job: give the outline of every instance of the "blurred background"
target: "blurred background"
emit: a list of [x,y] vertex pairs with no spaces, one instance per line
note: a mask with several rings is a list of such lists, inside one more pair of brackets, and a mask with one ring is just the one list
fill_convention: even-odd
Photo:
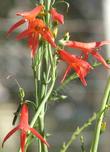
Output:
[[[16,22],[20,18],[16,16],[16,11],[22,11],[29,10],[35,7],[34,0],[3,0],[5,1],[0,0],[0,147],[3,138],[13,126],[12,125],[13,114],[16,110],[19,101],[18,96],[18,88],[16,82],[12,79],[7,79],[7,77],[11,75],[17,79],[21,85],[26,91],[26,96],[29,100],[33,99],[33,93],[34,89],[33,85],[31,65],[30,55],[30,51],[27,46],[26,41],[16,41],[15,37],[20,31],[20,27],[8,37],[6,36],[6,32],[12,24]],[[101,103],[101,99],[109,72],[104,66],[101,66],[90,72],[86,79],[88,84],[87,87],[83,87],[83,86],[79,80],[71,81],[61,92],[69,97],[62,102],[54,102],[49,104],[47,112],[46,122],[47,132],[51,135],[48,140],[51,145],[50,152],[58,152],[63,142],[68,140],[74,130],[77,126],[81,126],[93,113],[93,112],[97,110]],[[109,8],[110,4],[110,0],[68,0],[70,7],[68,13],[66,11],[66,6],[61,3],[57,5],[59,12],[64,14],[65,18],[65,24],[60,26],[59,35],[60,39],[64,32],[70,31],[71,39],[79,41],[83,41],[87,42],[94,41],[100,41],[110,39],[110,16],[109,18],[110,10]],[[110,146],[109,142],[110,132],[110,119],[109,115],[110,113],[106,113],[105,121],[107,122],[107,128],[105,133],[101,135],[100,145],[99,150],[101,152],[110,152]],[[3,152],[13,151],[17,151],[19,146],[17,134],[11,137],[7,142],[4,147]],[[86,150],[89,151],[90,145],[92,139],[94,126],[94,125],[85,130],[81,135],[84,135]],[[81,152],[81,148],[80,137],[79,136],[75,142],[72,145],[68,151],[69,152]],[[110,55],[109,50],[110,46],[106,47],[103,47],[101,54],[107,59]],[[60,80],[65,69],[65,65],[61,64],[60,66],[62,70],[59,71],[59,78]],[[31,151],[36,152],[36,145],[33,145],[34,148],[30,147],[28,151],[31,152]]]

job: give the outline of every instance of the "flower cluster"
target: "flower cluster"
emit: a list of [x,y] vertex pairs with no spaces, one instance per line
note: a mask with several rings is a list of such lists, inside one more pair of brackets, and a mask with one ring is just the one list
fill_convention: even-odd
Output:
[[[64,24],[64,17],[62,14],[58,13],[56,9],[52,7],[47,11],[44,5],[38,5],[37,7],[30,11],[26,12],[20,12],[16,13],[16,15],[22,17],[18,22],[11,26],[7,33],[8,35],[20,26],[24,24],[27,24],[26,29],[25,29],[15,37],[17,38],[15,39],[20,40],[26,38],[28,39],[28,45],[31,50],[31,58],[34,59],[35,55],[37,55],[36,50],[39,49],[40,43],[41,42],[45,42],[45,41],[54,48],[54,53],[52,52],[53,54],[57,54],[59,56],[60,60],[64,61],[67,65],[67,68],[62,79],[62,83],[64,81],[67,75],[70,71],[72,69],[74,70],[85,87],[87,84],[85,78],[89,72],[89,71],[94,68],[89,64],[88,60],[89,54],[90,54],[100,62],[107,68],[110,68],[110,67],[106,62],[103,57],[99,54],[99,49],[100,51],[101,47],[107,44],[110,44],[110,41],[93,42],[87,43],[75,41],[67,40],[63,41],[62,46],[61,46],[59,42],[58,45],[55,41],[56,36],[54,34],[54,28],[55,26],[55,29],[58,24]],[[3,140],[2,147],[7,139],[18,130],[20,129],[21,132],[20,137],[21,148],[22,152],[24,152],[27,135],[28,131],[35,135],[38,138],[45,144],[48,146],[50,145],[47,142],[35,129],[30,127],[28,123],[28,107],[26,103],[23,103],[22,106],[20,116],[20,121],[18,126],[13,129],[7,134]],[[83,53],[79,56],[77,56],[66,51],[64,47],[67,47],[75,49],[79,49]],[[52,26],[47,25],[46,18],[47,15],[51,16],[51,22],[50,22]]]
[[88,58],[89,54],[92,54],[93,58],[94,57],[105,66],[105,67],[110,68],[110,67],[106,62],[104,59],[98,52],[103,45],[110,44],[110,41],[93,42],[87,43],[75,41],[67,41],[62,45],[65,46],[66,46],[70,48],[78,49],[82,51],[84,55],[82,56],[77,56],[69,53],[65,50],[62,50],[55,42],[55,38],[52,29],[46,25],[46,24],[43,19],[46,13],[50,13],[51,17],[53,22],[58,22],[56,23],[64,24],[64,16],[61,14],[57,12],[55,8],[50,8],[52,9],[48,12],[46,12],[45,8],[43,5],[39,5],[31,11],[27,12],[18,12],[17,15],[22,17],[22,19],[20,20],[11,27],[8,31],[8,33],[10,33],[23,24],[26,23],[28,24],[27,28],[23,31],[16,37],[18,41],[19,40],[24,38],[28,38],[28,44],[31,49],[31,55],[32,59],[35,55],[36,54],[36,50],[39,46],[39,42],[42,38],[43,41],[47,41],[56,51],[60,58],[62,60],[68,64],[67,70],[66,71],[63,77],[62,82],[65,80],[66,76],[72,68],[74,69],[77,74],[84,85],[85,87],[86,83],[85,78],[88,73],[92,67],[88,62]]
[[62,80],[62,82],[65,80],[66,76],[69,72],[71,69],[72,68],[73,68],[79,77],[85,87],[87,85],[85,79],[84,79],[92,67],[88,62],[87,60],[90,53],[94,57],[100,62],[107,68],[110,68],[110,67],[106,62],[104,59],[98,52],[101,48],[103,45],[110,44],[110,41],[93,42],[87,43],[80,42],[74,41],[68,41],[64,43],[64,46],[71,47],[69,48],[79,49],[83,52],[84,56],[80,55],[82,56],[76,56],[67,52],[68,51],[62,50],[58,50],[58,51],[60,58],[68,64],[68,66]]
[[[17,36],[16,39],[19,40],[27,37],[28,39],[28,44],[31,49],[31,57],[33,58],[35,55],[37,47],[38,49],[39,44],[39,40],[42,36],[42,39],[48,41],[51,45],[52,47],[56,47],[56,45],[54,41],[54,37],[50,29],[43,20],[43,15],[45,12],[44,6],[42,5],[40,5],[38,6],[31,11],[27,12],[19,12],[15,14],[22,17],[23,18],[16,23],[8,30],[8,34],[15,30],[17,28],[21,25],[25,23],[29,24],[28,25],[28,27]],[[62,15],[58,13],[57,12],[53,7],[50,12],[52,16],[53,21],[57,21],[62,24],[64,23],[64,20],[63,15]]]

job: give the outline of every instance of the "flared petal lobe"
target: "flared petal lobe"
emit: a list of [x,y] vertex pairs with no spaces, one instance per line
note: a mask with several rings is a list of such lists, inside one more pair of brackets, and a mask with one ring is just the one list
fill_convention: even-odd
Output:
[[110,68],[110,65],[106,63],[106,62],[102,56],[97,52],[93,50],[92,49],[91,53],[97,60],[103,64],[106,68]]
[[66,70],[61,81],[62,84],[63,82],[66,78],[67,74],[70,72],[71,68],[71,66],[69,65]]
[[19,129],[19,126],[16,127],[9,132],[5,137],[3,140],[2,144],[2,148],[3,147],[6,140],[12,135]]
[[25,21],[26,20],[22,19],[20,20],[16,23],[10,27],[7,33],[8,34],[10,34],[12,32],[21,25],[25,23]]
[[29,128],[30,131],[39,139],[45,144],[49,147],[50,146],[44,138],[33,128]]
[[36,17],[43,9],[44,8],[43,5],[40,5],[38,6],[31,11],[27,12],[20,12],[16,13],[16,15],[21,16],[24,18],[18,21],[18,22],[11,26],[12,27],[8,30],[7,34],[8,32],[8,34],[12,32],[21,25],[27,21],[34,20],[36,19]]
[[64,24],[64,16],[61,14],[57,12],[55,8],[52,8],[51,11],[51,13],[53,21],[58,21],[60,24]]
[[16,36],[16,39],[19,40],[29,37],[31,33],[31,31],[27,29],[27,30],[22,31],[21,33]]
[[43,10],[44,6],[42,5],[40,5],[38,6],[32,10],[27,12],[20,12],[16,13],[16,15],[24,17],[26,19],[30,20],[31,19],[35,19],[38,14]]

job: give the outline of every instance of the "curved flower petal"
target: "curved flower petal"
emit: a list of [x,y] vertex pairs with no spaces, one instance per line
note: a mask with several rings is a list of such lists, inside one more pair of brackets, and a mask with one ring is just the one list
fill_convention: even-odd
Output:
[[16,15],[26,17],[28,19],[34,18],[35,17],[43,10],[44,6],[42,5],[40,5],[38,6],[32,10],[27,12],[20,12],[16,13]]
[[18,22],[11,26],[12,27],[8,30],[7,34],[10,34],[12,32],[18,27],[24,23],[25,23],[25,20],[23,19],[19,20]]
[[91,53],[96,59],[102,63],[105,67],[110,68],[110,65],[108,65],[102,56],[97,52],[93,50],[92,49]]
[[16,36],[16,39],[19,40],[23,39],[27,37],[31,34],[31,31],[27,29],[28,30],[25,30]]
[[3,147],[6,140],[19,129],[19,126],[16,127],[9,132],[5,137],[3,140],[2,147]]
[[66,70],[61,81],[62,84],[65,79],[67,75],[70,71],[71,70],[71,66],[69,65]]
[[[73,66],[73,67],[80,79],[84,86],[87,86],[87,81],[86,83],[85,77],[87,74],[87,71],[81,67],[77,66]],[[85,75],[85,74],[86,74],[86,75]]]
[[44,138],[33,128],[29,128],[30,131],[38,138],[49,147],[50,146]]
[[110,41],[102,41],[98,42],[93,42],[96,43],[96,49],[98,47],[99,48],[105,45],[110,44]]

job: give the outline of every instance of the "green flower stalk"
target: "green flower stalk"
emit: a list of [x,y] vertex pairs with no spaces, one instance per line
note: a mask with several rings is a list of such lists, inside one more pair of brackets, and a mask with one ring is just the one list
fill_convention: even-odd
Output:
[[[104,115],[104,113],[102,113],[100,117],[97,119],[96,126],[95,130],[94,135],[92,146],[90,152],[97,152],[98,148],[100,135],[101,131],[101,126],[103,121]],[[109,79],[108,79],[106,87],[104,93],[102,100],[102,104],[100,110],[101,111],[105,109],[107,105],[108,101],[108,98],[110,94],[110,76]]]

